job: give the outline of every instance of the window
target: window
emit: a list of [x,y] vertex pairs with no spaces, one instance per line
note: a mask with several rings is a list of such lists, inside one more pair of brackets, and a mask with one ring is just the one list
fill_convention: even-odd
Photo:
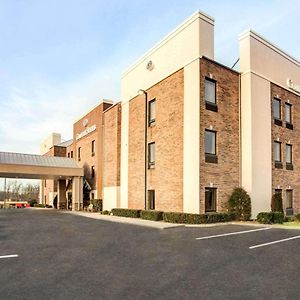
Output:
[[91,155],[94,156],[95,154],[95,140],[93,140],[91,146]]
[[280,99],[274,98],[273,101],[273,115],[275,124],[280,126],[282,125],[281,116],[281,103]]
[[153,210],[155,209],[155,190],[148,190],[148,209]]
[[285,103],[285,121],[288,123],[292,124],[291,111],[292,105],[288,103]]
[[81,159],[81,147],[79,147],[78,150],[78,161],[82,160]]
[[205,101],[214,104],[216,104],[216,82],[214,80],[207,78],[205,78]]
[[292,120],[292,105],[289,103],[285,103],[285,114],[286,128],[291,129],[293,129]]
[[292,145],[288,144],[286,144],[286,169],[289,170],[293,170],[292,152]]
[[286,208],[289,209],[293,208],[293,190],[286,190]]
[[91,168],[91,177],[94,178],[95,176],[95,168],[93,165]]
[[153,126],[155,124],[156,110],[156,100],[154,99],[149,102],[149,121],[148,119],[149,126]]
[[71,151],[71,158],[73,158],[73,151]]
[[215,188],[205,188],[205,212],[216,212],[216,195],[217,189]]
[[216,132],[211,130],[205,130],[205,161],[211,163],[217,163],[216,148]]
[[286,163],[288,163],[292,164],[292,145],[288,144],[286,144]]
[[154,168],[155,166],[155,143],[153,142],[148,144],[148,167],[150,168]]
[[281,143],[276,141],[274,143],[274,158],[275,162],[281,162]]
[[275,189],[275,194],[280,194],[281,198],[282,196],[282,189]]
[[68,155],[67,153],[68,158],[70,158],[70,153],[68,151]]

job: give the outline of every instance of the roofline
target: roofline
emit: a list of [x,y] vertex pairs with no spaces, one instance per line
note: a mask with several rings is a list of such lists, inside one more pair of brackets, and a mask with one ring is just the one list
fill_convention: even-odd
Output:
[[261,35],[256,32],[250,28],[239,34],[239,41],[240,41],[248,37],[251,37],[255,39],[271,49],[288,60],[300,67],[300,61],[284,51],[276,45],[265,38]]
[[201,19],[212,25],[214,25],[214,18],[205,13],[200,10],[198,10],[194,13],[168,34],[151,48],[134,63],[130,66],[122,73],[121,78],[122,79],[144,60],[159,49],[160,48],[175,36],[183,30],[197,19]]
[[242,73],[225,65],[216,61],[205,56],[200,57],[206,60],[216,64],[228,70],[238,74],[240,75]]
[[118,105],[121,105],[121,101],[118,101],[118,102],[109,107],[105,110],[102,112],[105,113],[111,109]]
[[102,104],[112,104],[114,103],[113,100],[107,99],[101,99],[99,103],[95,105],[83,115],[80,116],[82,117],[77,118],[73,123],[73,125],[78,122],[82,119],[87,115],[93,111],[95,109]]

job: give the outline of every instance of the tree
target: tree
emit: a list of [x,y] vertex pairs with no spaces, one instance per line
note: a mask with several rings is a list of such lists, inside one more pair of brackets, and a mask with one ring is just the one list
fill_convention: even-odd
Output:
[[228,209],[230,213],[234,214],[236,219],[238,220],[245,221],[249,220],[251,217],[251,199],[247,192],[243,189],[243,188],[239,187],[234,189],[228,201]]

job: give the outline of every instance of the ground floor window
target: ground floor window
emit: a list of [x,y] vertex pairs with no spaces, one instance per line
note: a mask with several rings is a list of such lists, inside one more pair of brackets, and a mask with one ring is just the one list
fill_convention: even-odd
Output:
[[209,187],[205,188],[205,212],[216,212],[216,203],[217,189],[215,188],[207,188]]
[[292,208],[293,206],[293,190],[286,190],[286,208]]
[[148,209],[153,210],[155,209],[155,190],[148,190]]

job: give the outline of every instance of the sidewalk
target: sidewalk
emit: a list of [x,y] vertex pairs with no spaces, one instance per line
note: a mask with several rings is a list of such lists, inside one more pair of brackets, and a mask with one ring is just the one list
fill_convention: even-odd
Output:
[[72,214],[84,217],[96,219],[104,221],[115,222],[134,225],[147,227],[159,229],[166,229],[180,227],[184,227],[184,224],[175,224],[157,221],[143,220],[145,219],[135,218],[131,218],[115,216],[106,215],[102,215],[98,212],[92,212],[72,211],[60,211],[67,214]]

